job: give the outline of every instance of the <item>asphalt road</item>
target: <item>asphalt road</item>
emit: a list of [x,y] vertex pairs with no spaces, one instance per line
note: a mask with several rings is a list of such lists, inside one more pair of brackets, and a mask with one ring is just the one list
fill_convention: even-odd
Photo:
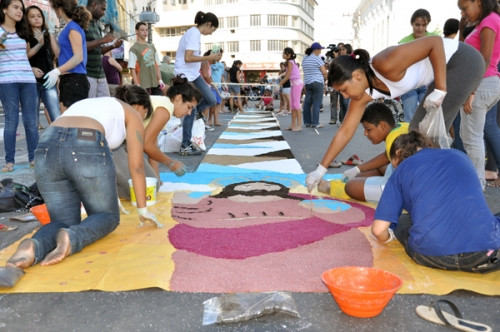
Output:
[[[396,295],[381,314],[375,318],[365,319],[350,317],[341,312],[329,293],[292,293],[301,318],[294,318],[282,315],[270,315],[244,322],[225,325],[202,326],[203,301],[219,294],[169,292],[158,289],[151,289],[123,292],[109,292],[91,291],[72,293],[50,293],[4,294],[0,291],[0,331],[189,331],[378,331],[450,331],[451,329],[430,323],[418,317],[414,312],[418,305],[427,304],[440,298],[452,300],[461,310],[464,318],[490,325],[495,330],[500,327],[500,316],[498,312],[499,296],[485,296],[466,291],[457,291],[445,296],[423,295]],[[283,131],[284,136],[305,173],[315,169],[331,139],[338,129],[337,125],[328,125],[329,115],[328,98],[324,98],[325,111],[321,113],[320,120],[325,127],[318,129],[319,135],[312,129],[304,128],[302,132]],[[1,174],[1,178],[12,177],[18,182],[29,185],[34,182],[33,172],[28,166],[23,128],[20,124],[16,157],[16,169],[13,173]],[[352,141],[338,159],[344,160],[354,153],[367,160],[383,150],[383,146],[373,146],[364,137],[360,126]],[[38,226],[37,222],[19,224],[7,221],[12,213],[0,214],[0,223],[19,226],[19,230],[0,233],[0,249],[8,246]],[[485,195],[493,212],[500,212],[500,189],[487,188]],[[176,154],[171,155],[185,163],[190,172],[194,172],[204,156],[181,157]],[[226,127],[222,126],[207,134],[206,143],[208,149]],[[289,125],[290,116],[280,117],[278,119],[283,129]],[[226,112],[219,117],[224,126],[233,116]],[[338,169],[329,169],[329,173],[341,173],[347,168],[343,167]],[[0,118],[0,129],[4,122],[3,114]],[[4,153],[2,148],[0,155],[3,159]],[[46,124],[42,116],[42,123]]]

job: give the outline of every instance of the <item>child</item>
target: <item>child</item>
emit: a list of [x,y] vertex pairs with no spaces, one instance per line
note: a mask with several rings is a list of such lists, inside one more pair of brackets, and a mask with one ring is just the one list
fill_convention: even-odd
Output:
[[269,89],[266,89],[260,101],[257,105],[257,106],[260,110],[262,108],[267,111],[274,111],[273,100],[273,98]]
[[[391,111],[385,104],[376,102],[368,105],[360,121],[364,128],[364,135],[374,144],[378,144],[385,141],[386,147],[386,151],[378,155],[370,160],[344,172],[342,179],[346,183],[345,192],[352,198],[362,201],[378,202],[381,196],[386,183],[393,171],[390,161],[390,157],[389,152],[393,142],[399,135],[408,133],[409,123],[396,123]],[[322,192],[330,193],[330,186],[329,182],[322,180],[317,189]]]
[[[383,194],[377,207],[371,231],[378,241],[386,243],[396,238],[402,243],[408,255],[418,264],[433,268],[483,273],[500,270],[500,214],[494,216],[488,207],[482,191],[482,187],[472,163],[465,154],[454,149],[433,149],[431,141],[419,132],[413,131],[407,134],[400,135],[393,143],[390,151],[391,163],[396,169],[388,181]],[[392,223],[396,224],[394,233],[389,227]],[[407,210],[409,215],[401,215],[403,209]]]
[[292,48],[288,47],[284,49],[282,56],[286,61],[285,65],[286,69],[286,74],[279,83],[279,85],[285,87],[285,85],[288,81],[290,84],[290,91],[289,104],[291,111],[292,115],[291,124],[288,129],[294,131],[302,131],[301,117],[301,107],[300,102],[301,92],[304,85],[301,76],[298,66],[295,61],[296,55]]

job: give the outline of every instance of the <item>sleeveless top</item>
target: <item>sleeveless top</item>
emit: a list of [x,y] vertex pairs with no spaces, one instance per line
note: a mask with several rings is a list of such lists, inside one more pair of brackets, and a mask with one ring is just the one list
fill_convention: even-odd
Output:
[[103,67],[107,82],[110,84],[119,85],[120,83],[120,77],[119,73],[115,67],[109,63],[109,56],[103,56],[102,59],[102,67]]
[[102,125],[105,131],[104,134],[109,147],[111,150],[117,148],[122,144],[126,137],[125,116],[125,112],[123,107],[117,99],[112,97],[101,97],[97,98],[88,98],[79,101],[70,106],[65,112],[61,114],[61,117],[82,116],[94,119]]

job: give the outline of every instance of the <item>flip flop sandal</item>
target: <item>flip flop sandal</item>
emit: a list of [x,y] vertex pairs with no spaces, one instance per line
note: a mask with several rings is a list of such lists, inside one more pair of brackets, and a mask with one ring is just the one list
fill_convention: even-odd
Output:
[[500,188],[500,182],[497,181],[499,180],[493,180],[491,181],[487,181],[486,184],[487,187],[496,188]]
[[328,169],[329,168],[340,168],[342,165],[342,163],[338,162],[335,160],[329,165]]
[[347,160],[342,162],[343,165],[356,166],[360,165],[363,161],[355,154],[354,154]]
[[14,164],[10,163],[9,163],[5,165],[1,170],[2,173],[6,173],[13,172],[14,168]]
[[16,230],[19,227],[15,226],[8,226],[4,224],[0,224],[0,232],[4,232]]
[[[482,331],[487,332],[492,331],[491,327],[487,325],[463,319],[461,314],[455,304],[447,300],[441,299],[436,302],[432,303],[428,306],[421,305],[416,308],[416,312],[418,316],[428,321],[441,325],[452,327],[458,330],[470,332]],[[447,304],[452,310],[454,315],[453,315],[441,310],[440,303]]]

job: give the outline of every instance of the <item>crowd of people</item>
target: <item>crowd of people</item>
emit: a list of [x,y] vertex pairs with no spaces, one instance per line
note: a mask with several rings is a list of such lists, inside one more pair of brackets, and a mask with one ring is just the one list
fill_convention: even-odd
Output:
[[[410,20],[413,31],[396,45],[371,56],[365,49],[354,49],[347,43],[336,44],[324,58],[321,54],[325,48],[316,41],[307,49],[301,64],[297,63],[295,51],[288,46],[283,50],[281,68],[276,84],[280,94],[279,114],[291,113],[290,131],[298,132],[305,128],[322,128],[319,118],[324,92],[330,92],[331,111],[330,124],[340,124],[318,168],[306,176],[307,189],[329,192],[329,182],[322,180],[329,166],[348,144],[360,123],[372,144],[385,143],[385,152],[343,173],[347,193],[354,199],[379,202],[372,230],[373,235],[381,242],[391,241],[396,236],[416,263],[434,267],[479,272],[489,272],[500,268],[500,219],[489,211],[482,193],[486,184],[483,137],[487,139],[490,156],[500,166],[500,129],[487,123],[487,115],[500,99],[500,75],[498,69],[500,54],[500,6],[496,0],[458,0],[462,18],[460,24],[452,20],[446,23],[443,38],[426,31],[432,15],[425,9],[416,10]],[[146,176],[159,177],[159,162],[181,177],[185,171],[184,165],[162,153],[157,146],[157,136],[172,116],[183,118],[182,140],[179,155],[201,155],[200,147],[191,141],[194,120],[204,118],[219,126],[218,115],[227,98],[230,111],[246,113],[241,85],[242,61],[235,60],[229,70],[222,61],[223,50],[217,47],[201,52],[201,37],[213,34],[220,25],[214,13],[197,12],[192,26],[180,39],[173,68],[167,55],[160,63],[160,53],[147,41],[148,27],[143,21],[135,25],[136,41],[130,49],[128,66],[133,84],[122,85],[121,67],[109,53],[123,42],[102,31],[100,20],[106,9],[106,0],[89,0],[85,8],[74,0],[50,0],[50,5],[64,25],[57,40],[37,5],[25,9],[22,0],[3,0],[0,4],[2,47],[0,51],[0,97],[5,113],[4,145],[6,163],[1,172],[13,172],[15,165],[15,140],[20,108],[26,133],[29,161],[53,222],[38,229],[32,238],[24,240],[6,264],[24,269],[36,263],[47,265],[55,264],[113,231],[119,223],[119,198],[127,195],[129,177],[136,194],[138,219],[162,226],[146,206]],[[441,109],[446,130],[450,130],[460,113],[460,125],[452,130],[456,141],[460,140],[467,155],[457,151],[437,149],[418,129],[426,114]],[[401,97],[407,123],[396,123],[389,108],[376,100]],[[256,106],[273,113],[273,91],[266,86],[267,78],[263,76],[261,97]],[[49,126],[39,138],[37,117],[40,101],[44,102]],[[434,188],[413,185],[423,179],[440,184]],[[88,215],[83,221],[79,213],[82,203]],[[403,209],[409,212],[409,220],[400,221]],[[443,237],[452,230],[461,236]],[[476,219],[474,227],[466,226],[471,218]],[[453,38],[458,28],[461,41]],[[453,167],[445,167],[450,160],[455,160]],[[466,235],[474,241],[462,239]]]

